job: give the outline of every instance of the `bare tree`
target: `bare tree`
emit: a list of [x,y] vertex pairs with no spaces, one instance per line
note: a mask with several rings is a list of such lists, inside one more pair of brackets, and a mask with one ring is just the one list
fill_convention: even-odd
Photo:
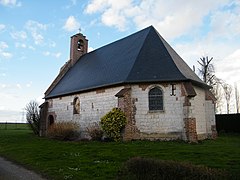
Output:
[[33,130],[34,134],[39,135],[40,125],[40,119],[39,104],[35,101],[31,100],[33,101],[31,101],[27,104],[25,108],[26,112],[26,116],[27,122],[28,122],[31,129]]
[[213,85],[215,82],[215,70],[213,64],[211,62],[213,59],[213,57],[211,58],[209,60],[207,55],[206,57],[203,57],[199,59],[202,60],[197,62],[201,65],[201,69],[200,67],[199,72],[202,77],[203,81],[209,85]]
[[239,94],[237,86],[237,83],[235,83],[235,94],[236,106],[236,110],[238,114],[239,112],[239,107],[240,109],[239,104],[240,97],[239,99]]
[[224,92],[225,100],[226,98],[227,110],[227,114],[229,114],[230,110],[230,102],[232,93],[232,89],[231,85],[230,85],[226,83],[222,83],[222,87]]
[[213,58],[212,56],[209,60],[208,56],[204,57],[203,57],[197,62],[200,64],[200,68],[198,68],[199,74],[204,82],[213,88],[209,90],[212,92],[216,99],[216,110],[218,111],[221,106],[222,96],[221,90],[222,88],[221,83],[222,85],[222,80],[216,77],[215,73],[215,69],[213,64],[212,63]]
[[222,93],[222,89],[221,82],[220,82],[216,84],[211,91],[214,95],[216,99],[216,111],[217,113],[221,113],[221,108],[223,103],[222,102],[222,98],[223,94]]

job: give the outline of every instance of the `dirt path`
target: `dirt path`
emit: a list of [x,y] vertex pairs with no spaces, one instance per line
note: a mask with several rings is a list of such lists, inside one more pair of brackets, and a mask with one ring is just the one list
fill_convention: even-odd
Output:
[[4,159],[0,157],[0,180],[46,180],[39,175],[35,173],[20,166],[16,165],[11,162]]

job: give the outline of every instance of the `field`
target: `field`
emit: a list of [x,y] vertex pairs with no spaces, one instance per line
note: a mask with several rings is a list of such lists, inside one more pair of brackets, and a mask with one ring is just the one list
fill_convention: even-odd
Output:
[[180,161],[209,167],[219,169],[224,169],[231,173],[236,177],[240,177],[240,134],[229,135],[223,134],[216,140],[209,140],[203,141],[197,144],[189,144],[181,141],[169,142],[160,142],[142,141],[122,142],[118,143],[114,142],[92,142],[88,141],[82,142],[62,142],[34,136],[29,129],[25,126],[15,128],[14,125],[8,125],[7,129],[0,127],[0,155],[6,158],[42,174],[50,179],[115,179],[124,162],[133,157],[147,157],[156,159]]
[[0,123],[0,130],[29,130],[29,128],[27,124],[25,123]]

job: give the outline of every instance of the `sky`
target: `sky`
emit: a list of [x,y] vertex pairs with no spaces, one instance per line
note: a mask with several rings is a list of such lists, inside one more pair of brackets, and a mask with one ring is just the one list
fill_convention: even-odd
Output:
[[[29,101],[35,100],[42,104],[45,92],[58,73],[62,65],[69,60],[70,48],[70,37],[79,32],[83,33],[89,41],[89,51],[93,50],[127,36],[151,25],[153,25],[163,37],[176,51],[185,61],[191,67],[196,66],[196,70],[198,66],[197,61],[206,56],[213,57],[213,62],[217,76],[230,84],[240,84],[240,0],[137,0],[60,0],[44,0],[40,1],[26,0],[0,0],[0,122],[20,122],[24,121],[24,108]],[[231,111],[234,112],[234,106]]]

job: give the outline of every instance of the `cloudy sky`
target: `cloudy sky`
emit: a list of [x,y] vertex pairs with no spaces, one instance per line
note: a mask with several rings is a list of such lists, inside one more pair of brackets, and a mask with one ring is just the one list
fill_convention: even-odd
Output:
[[133,0],[60,0],[44,0],[40,1],[24,0],[0,0],[0,121],[22,121],[22,114],[23,109],[28,102],[35,99],[41,102],[45,91],[58,73],[60,68],[69,58],[69,49],[70,37],[80,31],[88,37],[90,50],[96,49],[104,45],[129,35],[152,24],[159,32],[188,64],[191,68],[193,65],[198,66],[197,60],[203,56],[213,57],[217,76],[231,84],[235,83],[240,83],[240,0],[234,0]]

